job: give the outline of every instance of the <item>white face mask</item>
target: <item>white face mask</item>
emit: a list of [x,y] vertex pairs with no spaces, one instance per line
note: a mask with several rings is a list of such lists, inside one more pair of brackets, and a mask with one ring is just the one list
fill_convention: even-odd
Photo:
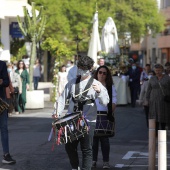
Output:
[[136,68],[136,66],[132,66],[132,69],[135,70]]
[[70,67],[71,65],[72,64],[67,64],[66,67]]
[[13,69],[9,68],[6,70],[10,73],[12,70]]
[[80,75],[82,77],[86,77],[90,75],[90,71],[88,70],[86,70],[78,69],[78,75]]

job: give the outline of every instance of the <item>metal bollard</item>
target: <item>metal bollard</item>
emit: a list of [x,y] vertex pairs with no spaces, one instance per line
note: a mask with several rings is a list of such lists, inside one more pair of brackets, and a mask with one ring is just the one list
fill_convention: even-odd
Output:
[[149,154],[149,165],[148,170],[155,170],[155,161],[156,157],[155,159],[156,155],[155,157],[156,151],[156,135],[155,131],[156,123],[155,119],[149,119],[149,152],[148,150]]
[[167,149],[166,134],[166,130],[158,130],[158,170],[167,170]]

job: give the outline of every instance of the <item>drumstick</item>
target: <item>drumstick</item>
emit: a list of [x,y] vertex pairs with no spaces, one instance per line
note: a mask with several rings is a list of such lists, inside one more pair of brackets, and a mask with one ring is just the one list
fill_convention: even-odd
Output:
[[83,93],[91,89],[92,87],[91,85],[91,87],[87,89],[76,95],[74,96],[77,97]]

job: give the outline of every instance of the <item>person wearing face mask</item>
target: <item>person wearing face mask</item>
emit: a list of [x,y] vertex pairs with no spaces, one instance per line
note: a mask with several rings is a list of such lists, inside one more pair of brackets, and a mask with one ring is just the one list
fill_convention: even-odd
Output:
[[131,96],[131,106],[134,107],[135,107],[136,103],[136,98],[137,100],[138,93],[140,89],[140,71],[138,67],[137,68],[136,63],[132,63],[132,65],[129,69],[125,75],[128,75],[129,77],[129,84]]
[[[87,121],[90,128],[90,129],[87,134],[84,134],[84,137],[82,137],[77,140],[65,144],[65,148],[69,158],[72,169],[73,170],[78,170],[79,168],[79,160],[77,148],[80,142],[82,154],[82,169],[80,170],[91,170],[92,164],[92,145],[93,137],[95,126],[95,122],[93,122],[96,118],[97,113],[97,109],[95,101],[95,99],[98,99],[100,103],[101,104],[105,106],[109,103],[109,96],[107,90],[102,84],[102,83],[98,81],[91,76],[91,70],[93,66],[94,62],[91,58],[87,56],[82,56],[79,60],[77,64],[78,70],[77,75],[78,73],[78,77],[71,80],[67,83],[60,97],[57,99],[56,104],[56,114],[52,116],[54,117],[52,118],[59,118],[64,117],[63,112],[65,105],[67,99],[69,99],[69,105],[68,109],[67,114],[73,113],[77,111],[82,111],[82,113],[84,117]],[[80,96],[76,97],[75,96],[79,95]]]
[[149,106],[147,105],[146,94],[148,86],[148,83],[151,77],[155,75],[155,72],[150,70],[148,73],[147,79],[148,77],[148,79],[144,81],[142,87],[141,85],[141,89],[139,99],[138,101],[140,105],[143,105],[145,113],[146,119],[146,123],[148,128],[148,122],[149,124],[148,120],[149,121],[148,117],[149,115]]

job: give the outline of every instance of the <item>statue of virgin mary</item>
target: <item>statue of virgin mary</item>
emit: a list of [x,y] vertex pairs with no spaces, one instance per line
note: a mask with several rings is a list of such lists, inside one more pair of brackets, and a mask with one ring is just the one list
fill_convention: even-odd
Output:
[[101,49],[107,53],[114,54],[118,54],[118,55],[120,54],[120,50],[118,44],[118,38],[116,26],[112,18],[110,17],[108,17],[106,22],[102,30],[101,45]]

